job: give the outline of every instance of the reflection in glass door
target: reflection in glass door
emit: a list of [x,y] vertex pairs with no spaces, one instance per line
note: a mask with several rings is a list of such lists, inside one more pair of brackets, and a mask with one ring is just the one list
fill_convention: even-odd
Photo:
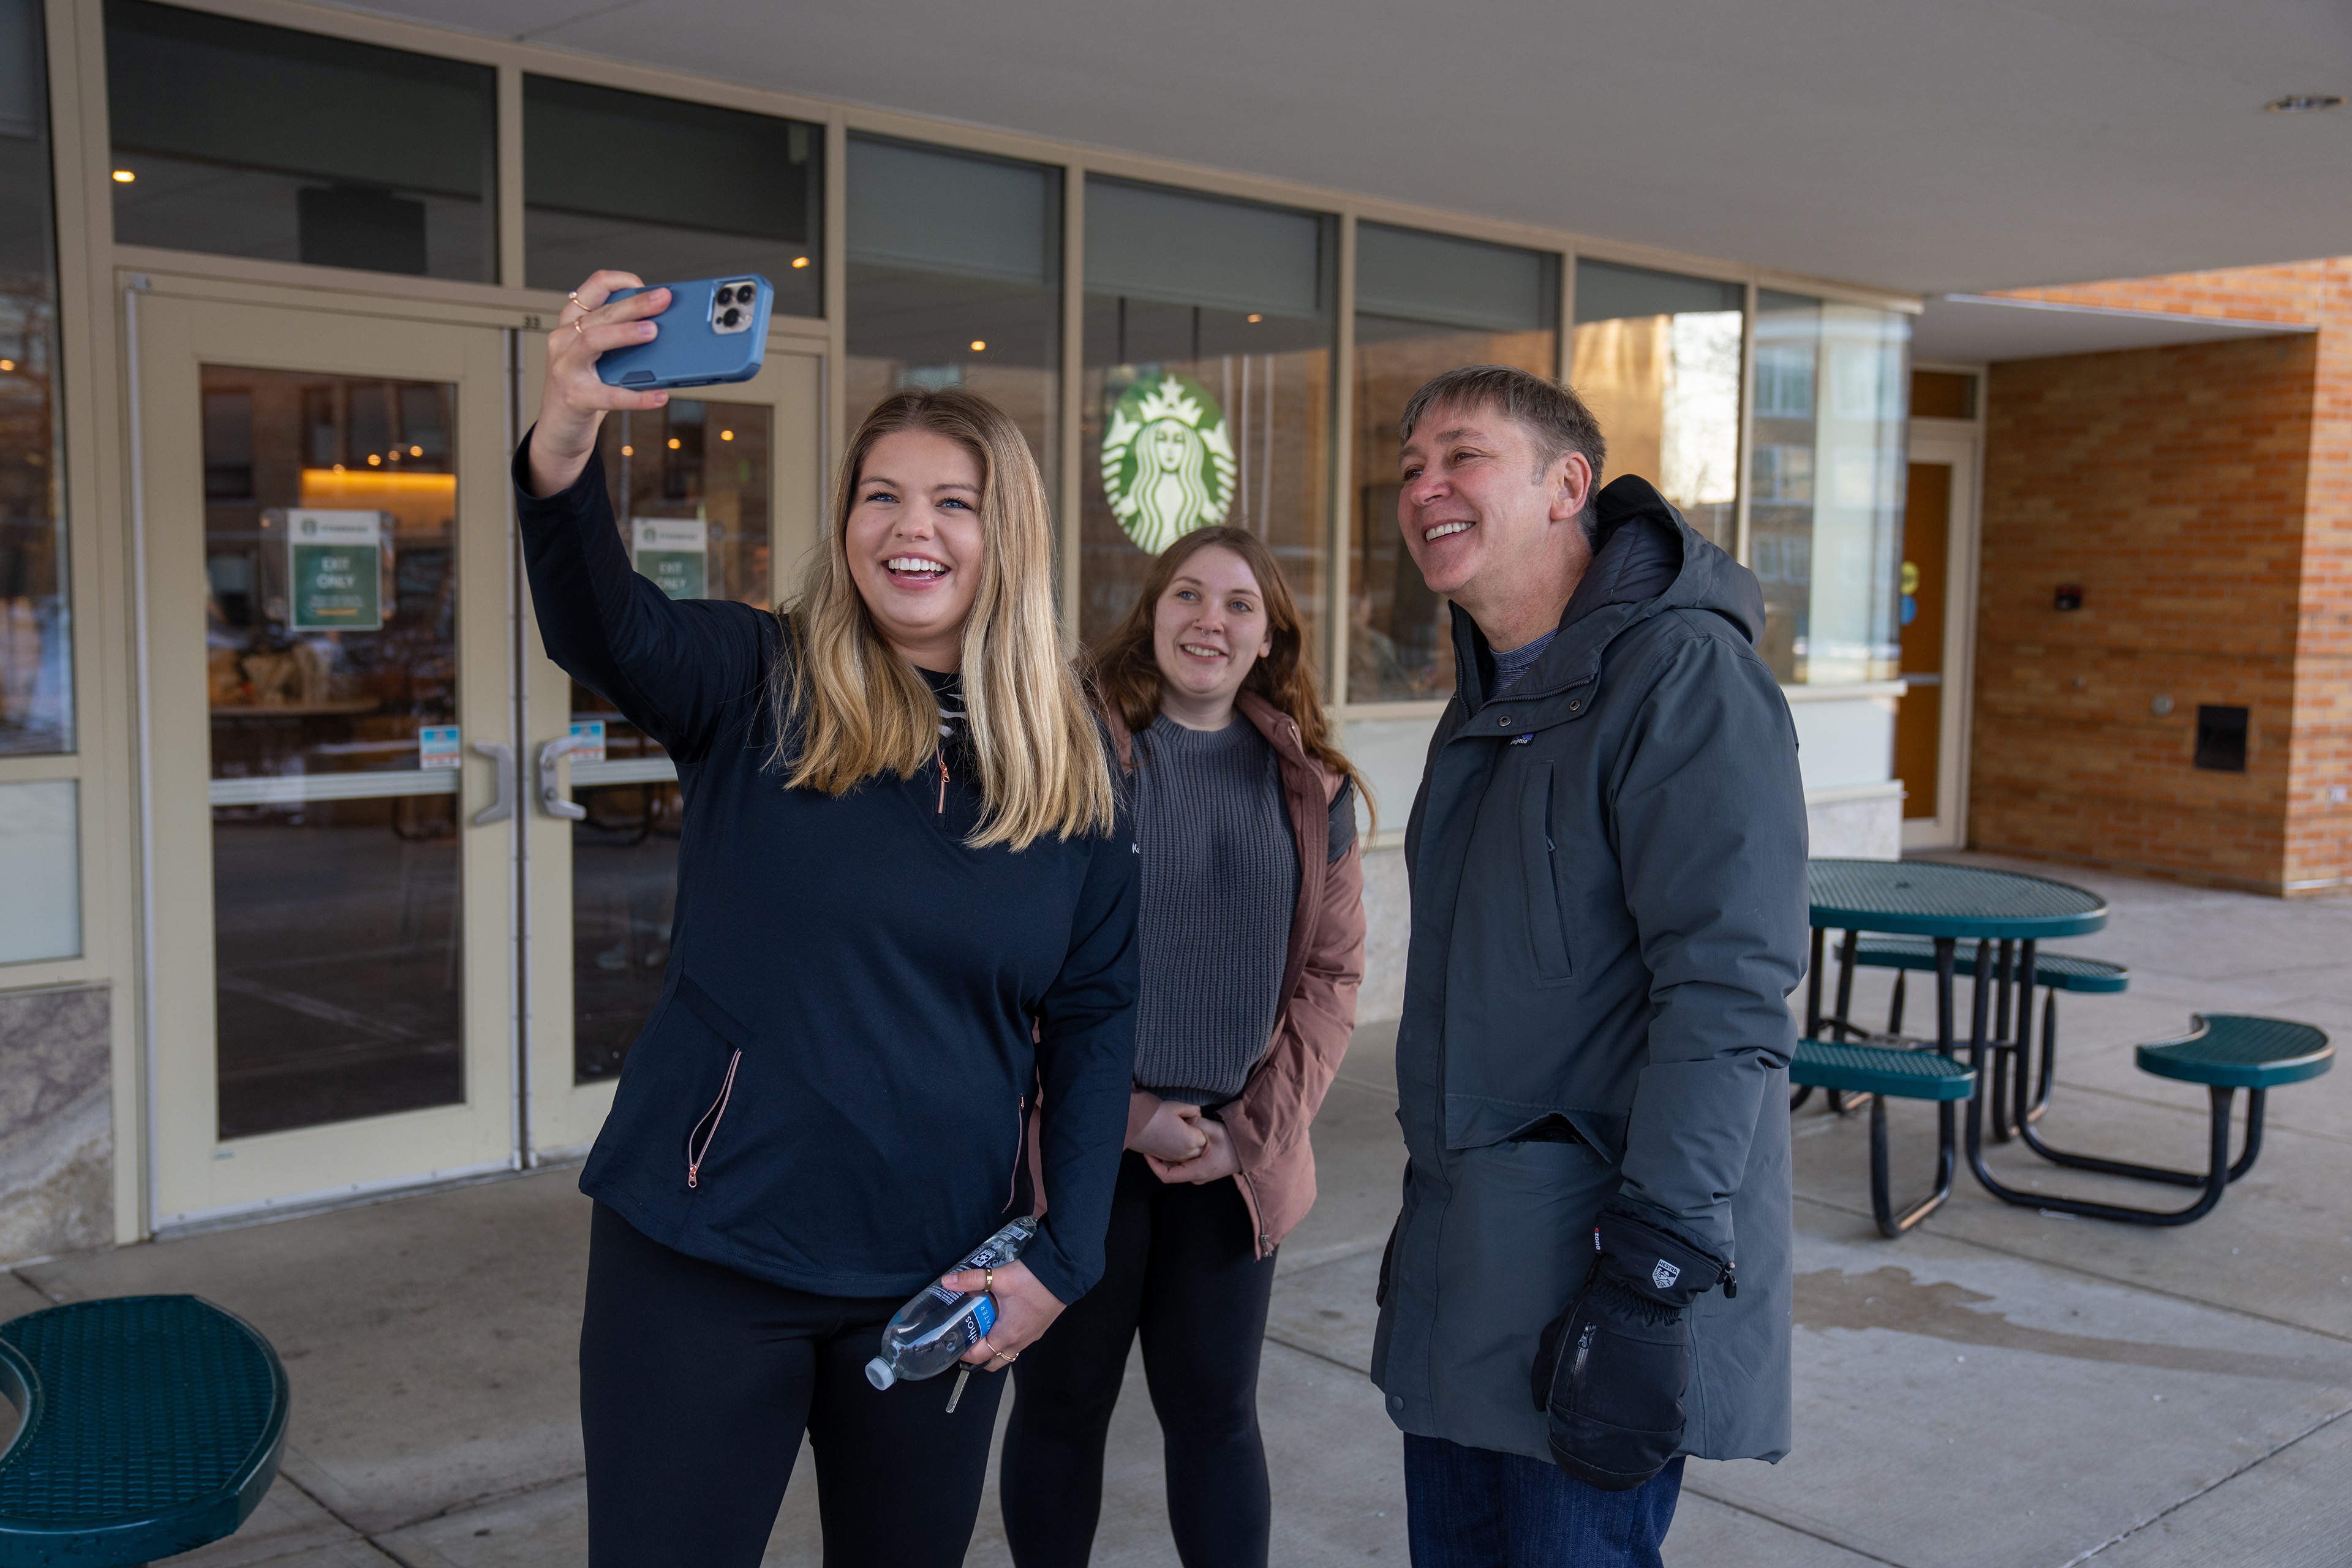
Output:
[[[572,802],[583,814],[572,823],[573,1074],[581,1084],[613,1077],[659,998],[674,910],[681,798],[674,764],[664,751],[599,695],[573,681],[572,710]],[[770,514],[772,412],[768,405],[677,399],[656,410],[610,417],[600,433],[600,453],[618,526],[638,570],[675,598],[723,598],[770,608]]]
[[202,368],[205,611],[202,650],[209,714],[219,1136],[228,1139],[457,1102],[465,1095],[457,818],[456,491],[453,384],[205,365]]

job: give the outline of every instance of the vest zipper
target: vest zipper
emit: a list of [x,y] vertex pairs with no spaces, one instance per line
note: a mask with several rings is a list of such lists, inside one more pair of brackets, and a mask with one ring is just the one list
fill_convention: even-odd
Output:
[[935,746],[935,757],[940,775],[940,786],[938,795],[937,815],[944,816],[945,794],[949,781],[949,770],[944,761],[943,749]]
[[1236,1173],[1241,1183],[1247,1190],[1249,1202],[1248,1206],[1256,1224],[1259,1258],[1264,1258],[1272,1248],[1272,1243],[1265,1226],[1264,1209],[1253,1182],[1246,1170],[1237,1170]]
[[[719,1097],[689,1132],[687,1150],[688,1159],[687,1174],[689,1190],[698,1187],[699,1167],[707,1157],[723,1115],[731,1097],[731,1089],[742,1052],[739,1047],[730,1057]],[[699,1149],[695,1145],[698,1133],[701,1139]]]

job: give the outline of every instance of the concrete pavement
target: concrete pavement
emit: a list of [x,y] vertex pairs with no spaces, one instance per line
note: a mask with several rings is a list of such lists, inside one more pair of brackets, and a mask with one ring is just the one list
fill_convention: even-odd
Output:
[[[1864,1119],[1798,1112],[1797,1446],[1781,1465],[1692,1463],[1667,1554],[1675,1566],[2010,1568],[2023,1564],[2332,1566],[2352,1560],[2352,1073],[2275,1093],[2262,1162],[2203,1223],[2163,1233],[2047,1216],[1995,1204],[1963,1176],[1949,1205],[1902,1242],[1881,1241],[1868,1223]],[[54,1301],[147,1290],[194,1290],[247,1316],[277,1343],[294,1384],[291,1434],[282,1479],[241,1534],[177,1563],[283,1568],[540,1568],[585,1558],[574,1356],[589,1210],[562,1170],[279,1223],[56,1260],[0,1276],[0,1318]],[[1283,1251],[1260,1399],[1275,1479],[1277,1564],[1405,1560],[1398,1438],[1367,1380],[1378,1252],[1394,1212],[1399,1168],[1390,1025],[1364,1027],[1316,1127],[1322,1199]],[[2137,1073],[2128,1046],[2177,1029],[2194,1007],[2295,1016],[2352,1045],[2352,899],[2294,903],[2048,868],[2023,868],[2098,888],[2116,910],[2107,932],[2059,945],[2132,965],[2127,994],[2063,1002],[2059,1089],[2044,1131],[2072,1146],[2184,1165],[2202,1159],[2203,1092]],[[1097,1563],[1174,1565],[1160,1495],[1159,1441],[1136,1366],[1110,1445]],[[820,1560],[805,1448],[767,1559],[780,1566]],[[1897,1191],[1918,1191],[1931,1170],[1932,1111],[1899,1104],[1893,1117]],[[1992,1159],[2016,1183],[2151,1196],[2002,1149]],[[1007,1563],[992,1496],[969,1561]],[[1885,976],[1866,974],[1856,1016],[1884,1015]]]

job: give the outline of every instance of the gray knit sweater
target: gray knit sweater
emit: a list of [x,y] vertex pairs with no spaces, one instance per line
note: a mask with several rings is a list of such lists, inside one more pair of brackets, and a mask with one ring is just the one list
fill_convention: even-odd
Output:
[[1300,868],[1276,755],[1255,726],[1238,713],[1225,730],[1211,732],[1188,730],[1163,714],[1137,737],[1133,819],[1140,859],[1139,927],[1140,973],[1137,1013],[1135,1082],[1162,1098],[1213,1106],[1236,1097],[1270,1042],[1300,879]]

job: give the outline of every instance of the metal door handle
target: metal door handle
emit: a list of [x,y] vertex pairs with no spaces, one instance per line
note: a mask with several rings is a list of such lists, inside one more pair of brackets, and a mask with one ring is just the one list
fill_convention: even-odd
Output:
[[472,743],[472,750],[493,763],[498,793],[493,803],[473,816],[472,824],[478,827],[509,819],[513,815],[516,779],[511,748],[503,743],[477,741]]
[[581,820],[586,816],[584,806],[563,799],[557,770],[558,759],[566,754],[593,745],[593,742],[586,737],[565,735],[548,742],[540,750],[538,759],[540,803],[545,814],[557,818]]

